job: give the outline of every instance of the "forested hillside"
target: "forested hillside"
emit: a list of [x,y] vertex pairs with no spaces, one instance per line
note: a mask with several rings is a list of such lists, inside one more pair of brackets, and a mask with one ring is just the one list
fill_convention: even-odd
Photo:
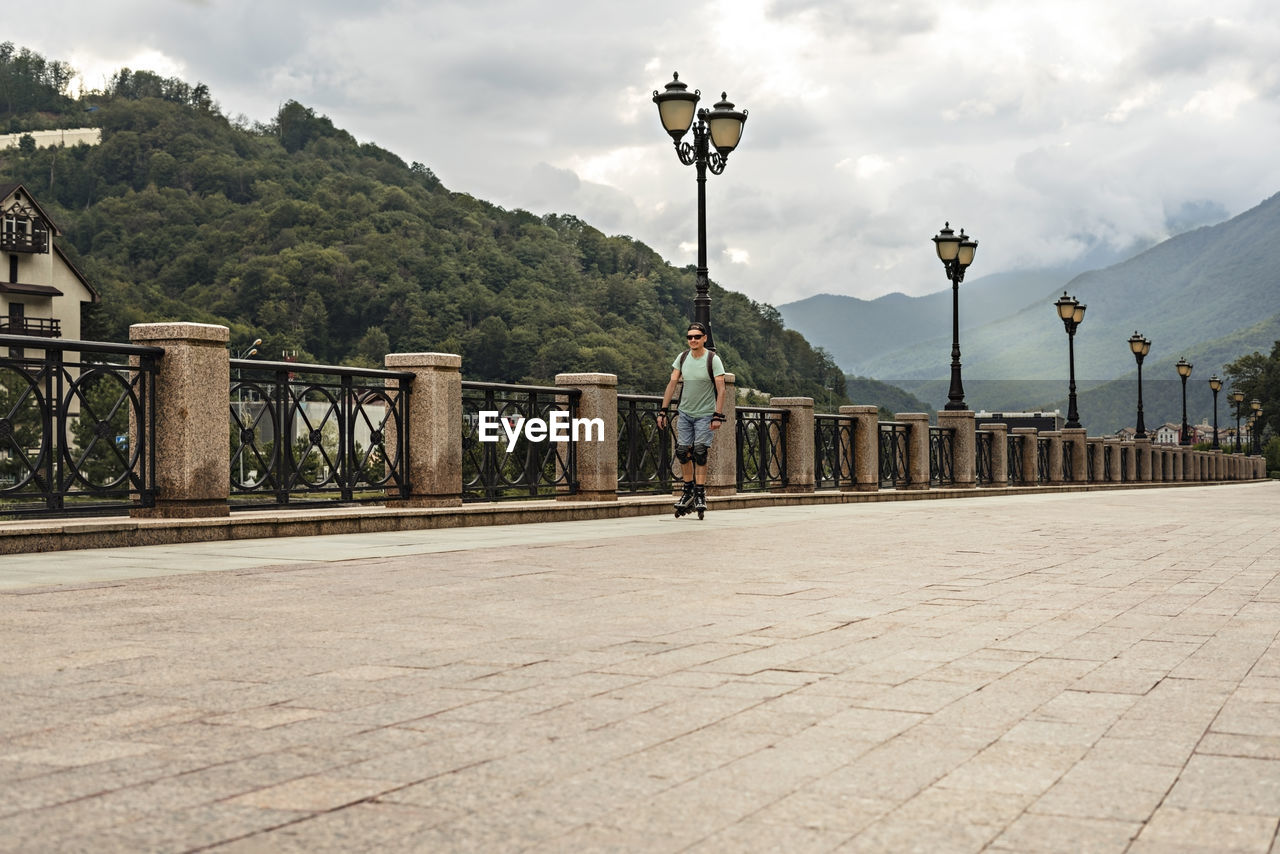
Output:
[[[231,122],[203,86],[123,69],[100,91],[73,100],[66,95],[67,67],[0,45],[0,124],[12,132],[60,124],[102,127],[101,145],[40,149],[27,145],[0,153],[0,179],[23,182],[63,230],[62,246],[103,295],[102,303],[86,314],[85,337],[125,341],[130,323],[180,319],[227,324],[236,347],[261,337],[264,357],[296,350],[299,360],[380,365],[386,352],[441,351],[462,353],[466,378],[549,383],[558,371],[616,372],[624,389],[659,391],[682,340],[694,289],[692,268],[675,269],[644,244],[624,236],[607,236],[573,216],[510,211],[443,187],[428,167],[356,139],[313,110],[289,100],[269,123]],[[713,320],[720,353],[741,384],[775,394],[814,396],[824,408],[844,402],[844,377],[829,356],[783,326],[777,310],[712,285]]]

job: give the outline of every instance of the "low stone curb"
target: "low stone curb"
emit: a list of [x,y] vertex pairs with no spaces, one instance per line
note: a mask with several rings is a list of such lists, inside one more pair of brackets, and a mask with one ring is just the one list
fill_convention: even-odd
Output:
[[[672,497],[664,495],[620,496],[612,501],[574,501],[534,500],[467,504],[452,507],[420,508],[346,505],[334,508],[277,509],[236,511],[229,516],[194,518],[159,518],[105,517],[29,520],[0,522],[0,555],[72,550],[306,536],[386,532],[565,521],[595,520],[671,513]],[[1067,493],[1112,490],[1236,485],[1250,481],[1190,481],[1172,482],[995,487],[861,492],[820,491],[811,493],[745,493],[707,498],[713,512],[754,507],[867,503],[875,502],[934,500],[1028,494]]]

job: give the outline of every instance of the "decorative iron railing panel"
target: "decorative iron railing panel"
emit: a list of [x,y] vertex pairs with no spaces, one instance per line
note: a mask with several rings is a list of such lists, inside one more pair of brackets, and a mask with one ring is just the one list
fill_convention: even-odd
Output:
[[233,508],[320,501],[380,500],[408,496],[408,430],[405,422],[413,373],[295,363],[232,359],[230,397],[230,490]]
[[[468,381],[462,381],[463,501],[549,498],[560,493],[577,493],[577,438],[572,428],[566,432],[565,441],[553,441],[551,436],[531,442],[524,428],[529,419],[540,419],[551,425],[554,413],[563,412],[570,426],[576,421],[581,391],[576,389]],[[497,441],[480,441],[480,418],[482,412],[496,412],[499,423],[507,425],[496,431]],[[508,429],[517,434],[513,445],[508,438]]]
[[908,484],[910,456],[908,437],[909,425],[903,422],[890,422],[880,421],[878,425],[879,474],[880,486],[884,488],[904,487]]
[[1050,446],[1051,440],[1047,438],[1037,438],[1037,481],[1042,484],[1050,482]]
[[977,430],[975,434],[975,471],[977,482],[982,485],[988,485],[992,483],[993,477],[993,451],[994,435],[991,431]]
[[618,394],[618,492],[670,494],[673,486],[673,452],[674,428],[670,420],[664,430],[657,425],[657,415],[661,410],[662,396]]
[[929,430],[930,485],[949,485],[954,484],[954,428],[947,428],[931,426]]
[[1120,482],[1124,483],[1129,481],[1129,462],[1133,452],[1132,446],[1122,444],[1120,447],[1121,458],[1120,471]]
[[24,336],[0,335],[0,353],[23,349],[30,354],[37,345],[42,357],[0,357],[0,515],[69,515],[119,512],[155,504],[155,436],[154,386],[157,360],[163,356],[162,348],[60,339],[42,339],[37,343]]
[[787,482],[787,451],[785,439],[785,429],[790,413],[784,409],[761,407],[740,407],[736,409],[737,458],[736,463],[737,487],[738,491],[764,491],[785,486]]
[[1104,444],[1103,458],[1104,468],[1102,475],[1099,479],[1102,481],[1112,481],[1112,475],[1113,445]]
[[1074,481],[1074,444],[1067,443],[1063,443],[1062,448],[1062,477],[1063,481],[1069,483]]
[[814,438],[815,458],[815,489],[829,488],[838,489],[844,486],[852,485],[854,476],[853,437],[856,422],[852,417],[829,414],[815,414]]
[[1023,474],[1022,443],[1025,438],[1021,435],[1006,435],[1008,480],[1009,484],[1020,484],[1024,481]]

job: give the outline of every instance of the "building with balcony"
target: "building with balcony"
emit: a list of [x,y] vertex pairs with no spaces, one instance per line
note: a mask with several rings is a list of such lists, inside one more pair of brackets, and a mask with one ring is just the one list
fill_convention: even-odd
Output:
[[[61,232],[22,184],[0,182],[0,333],[30,336],[34,339],[59,338],[79,339],[81,335],[81,304],[99,302],[100,295],[57,245],[56,239]],[[33,340],[33,348],[38,349],[38,342]]]

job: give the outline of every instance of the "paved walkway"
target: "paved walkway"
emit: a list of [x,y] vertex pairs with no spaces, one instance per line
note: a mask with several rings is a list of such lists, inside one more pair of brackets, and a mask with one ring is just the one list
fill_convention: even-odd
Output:
[[699,521],[658,518],[0,557],[0,851],[538,851],[923,851],[1280,851],[1280,483],[1233,486],[730,511]]

